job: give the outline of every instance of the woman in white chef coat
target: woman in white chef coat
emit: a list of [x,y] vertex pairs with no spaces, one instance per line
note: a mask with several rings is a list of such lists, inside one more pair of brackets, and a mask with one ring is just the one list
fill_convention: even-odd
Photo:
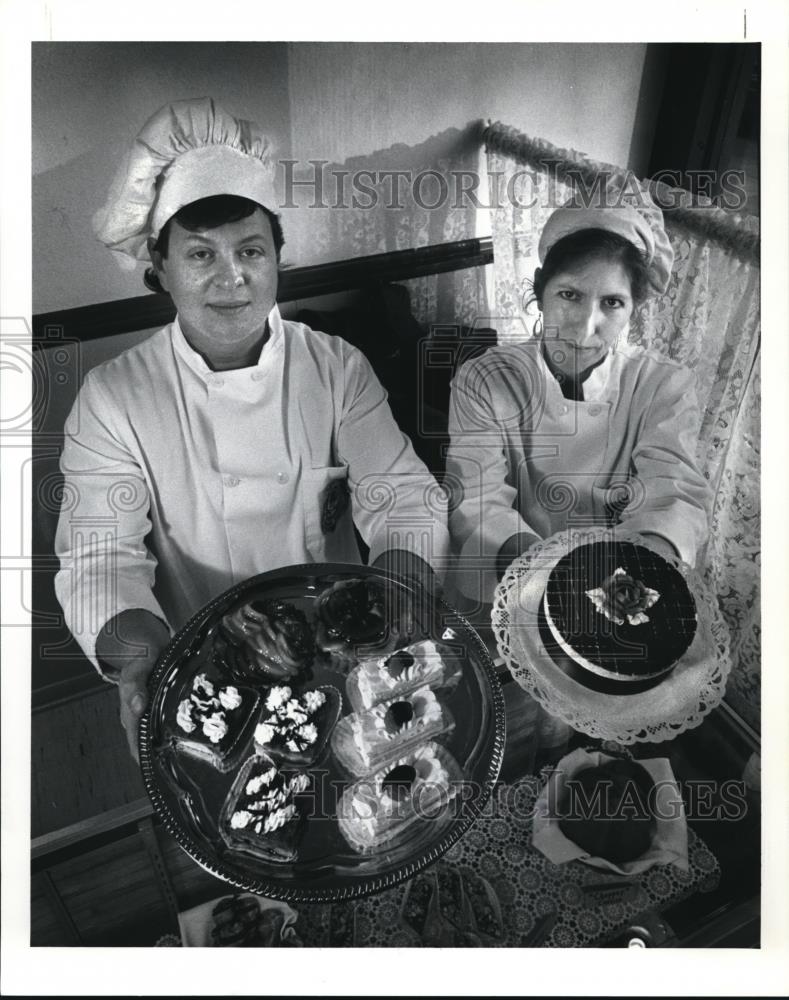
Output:
[[531,341],[496,347],[461,367],[452,383],[449,426],[451,439],[446,482],[454,492],[449,527],[458,566],[456,585],[468,598],[490,604],[496,584],[508,565],[535,542],[567,528],[620,524],[641,535],[654,550],[693,563],[708,534],[708,487],[694,460],[700,422],[692,373],[664,356],[626,343],[632,311],[649,295],[665,293],[674,259],[659,210],[645,194],[636,205],[586,207],[576,200],[555,211],[546,223],[538,248],[540,264],[534,274],[533,295],[541,315]]
[[175,102],[157,111],[136,137],[94,222],[98,237],[127,263],[150,260],[158,284],[173,297],[177,318],[143,342],[89,371],[67,422],[61,464],[66,485],[55,545],[61,566],[54,583],[67,624],[89,660],[119,688],[121,719],[134,753],[139,719],[147,700],[146,680],[171,634],[220,592],[253,575],[283,566],[317,562],[361,563],[355,530],[368,546],[370,562],[432,585],[432,566],[444,567],[448,542],[444,495],[393,419],[384,391],[363,354],[348,343],[282,318],[275,303],[281,242],[271,145],[255,123],[237,119],[208,98]]

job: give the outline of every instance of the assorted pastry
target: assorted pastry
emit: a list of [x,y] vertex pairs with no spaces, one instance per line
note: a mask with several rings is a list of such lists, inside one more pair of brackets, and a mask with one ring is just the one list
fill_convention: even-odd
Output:
[[[379,580],[360,577],[333,582],[315,599],[313,618],[285,599],[254,600],[233,609],[219,621],[208,663],[171,695],[168,728],[175,749],[223,773],[238,771],[222,797],[217,829],[227,849],[270,864],[297,860],[308,811],[306,807],[314,768],[331,749],[332,760],[350,776],[337,805],[336,824],[347,845],[361,856],[390,851],[420,838],[448,809],[464,778],[463,770],[445,745],[456,726],[447,704],[462,676],[464,650],[448,641],[407,641],[387,625],[385,587]],[[573,550],[552,572],[543,598],[540,626],[547,648],[563,668],[592,685],[601,679],[620,688],[665,676],[688,648],[696,632],[696,608],[680,573],[654,553],[637,545],[610,544]],[[617,759],[580,769],[564,786],[557,813],[559,830],[589,856],[620,864],[642,857],[655,839],[656,823],[651,798],[655,785],[645,767],[630,759]],[[469,926],[468,913],[476,914],[475,943],[498,939],[501,932],[501,910],[485,882],[471,876],[462,886],[436,871],[423,885],[414,882],[408,896],[408,923],[430,926],[438,944],[455,944],[459,927]],[[310,686],[311,664],[322,655],[330,670],[342,667],[349,710],[345,712],[341,692],[330,684]],[[222,937],[235,942],[235,926],[228,923]]]
[[383,644],[388,635],[386,616],[386,597],[383,585],[374,578],[353,578],[334,582],[317,600],[317,613],[316,645],[320,650],[342,656],[353,656],[358,647],[374,648]]
[[[219,825],[225,847],[272,863],[295,860],[305,816],[298,800],[312,781],[311,771],[331,748],[333,759],[354,781],[342,794],[337,819],[343,837],[354,851],[367,852],[400,842],[420,819],[426,819],[455,795],[463,771],[440,741],[454,729],[454,721],[445,701],[463,671],[460,651],[427,639],[397,647],[398,632],[387,627],[386,587],[379,579],[358,577],[331,582],[318,596],[309,615],[285,599],[250,600],[224,614],[213,630],[206,668],[192,677],[174,706],[175,749],[205,761],[222,772],[239,769],[229,789],[223,795]],[[353,710],[344,713],[342,693],[330,684],[311,686],[311,664],[322,655],[330,670],[348,671],[346,691]]]
[[488,880],[473,870],[440,862],[408,882],[400,911],[401,922],[413,930],[422,943],[430,947],[482,947],[502,943],[505,937],[505,926],[501,903],[493,887]]

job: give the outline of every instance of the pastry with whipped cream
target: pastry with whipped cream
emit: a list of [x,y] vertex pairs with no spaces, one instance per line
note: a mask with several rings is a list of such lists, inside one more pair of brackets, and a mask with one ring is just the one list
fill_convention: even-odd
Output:
[[175,746],[182,752],[207,761],[221,771],[231,770],[238,762],[239,755],[242,751],[258,701],[258,695],[249,689],[226,683],[199,672],[182,693],[177,705],[173,735]]
[[404,647],[384,656],[363,659],[350,673],[346,683],[346,689],[350,701],[355,711],[362,711],[383,702],[407,695],[426,685],[434,689],[453,687],[458,681],[462,672],[458,656],[450,647],[439,646],[433,640],[424,640]]
[[247,760],[235,779],[222,809],[219,825],[221,837],[229,849],[250,854],[267,861],[293,861],[297,856],[297,842],[304,813],[299,808],[298,795],[306,791],[311,779],[305,772],[280,769],[269,756],[261,754]]
[[253,601],[238,608],[222,617],[221,632],[229,647],[226,654],[240,673],[249,673],[271,680],[289,680],[296,677],[311,664],[314,656],[314,634],[304,612],[285,600],[267,599]]
[[317,760],[325,748],[339,716],[341,708],[341,695],[333,686],[326,686],[294,695],[290,685],[276,685],[265,694],[262,708],[254,733],[254,745],[262,751],[277,755],[288,761],[311,765]]
[[366,710],[349,714],[339,722],[332,737],[332,748],[336,759],[355,777],[368,775],[417,746],[450,731],[454,724],[451,715],[429,687],[425,686],[413,692],[395,696]]
[[435,824],[447,819],[452,810],[451,803],[460,790],[462,773],[457,763],[443,746],[431,741],[390,762],[370,776],[357,780],[342,795],[338,810],[338,825],[342,834],[353,849],[365,853],[381,848],[391,849],[413,836],[416,840],[425,831],[432,832]]

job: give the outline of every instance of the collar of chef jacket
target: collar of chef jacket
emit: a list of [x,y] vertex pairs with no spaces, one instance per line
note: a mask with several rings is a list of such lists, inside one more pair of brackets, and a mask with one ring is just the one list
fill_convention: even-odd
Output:
[[587,379],[582,383],[583,387],[584,399],[578,401],[565,399],[562,389],[543,356],[542,345],[537,351],[537,361],[546,384],[550,403],[554,405],[563,404],[583,405],[583,403],[608,401],[610,381],[612,374],[614,356],[616,352],[615,348],[610,349],[602,362],[594,368]]
[[260,356],[256,364],[239,369],[233,369],[217,372],[211,369],[202,356],[190,346],[183,333],[177,315],[172,325],[172,337],[175,350],[178,355],[193,372],[205,382],[209,383],[218,377],[226,381],[248,379],[255,369],[262,371],[268,368],[281,349],[284,336],[283,323],[277,306],[275,304],[268,316],[269,335],[261,350]]

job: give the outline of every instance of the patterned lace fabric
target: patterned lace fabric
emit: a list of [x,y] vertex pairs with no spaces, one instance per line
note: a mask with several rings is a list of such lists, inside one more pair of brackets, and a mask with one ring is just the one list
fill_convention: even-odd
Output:
[[498,787],[485,813],[442,860],[402,885],[356,902],[299,906],[298,933],[307,946],[404,947],[595,947],[617,936],[646,910],[666,908],[699,891],[712,891],[721,877],[718,862],[701,839],[688,828],[688,871],[673,865],[656,866],[634,879],[632,888],[621,887],[622,879],[596,870],[577,860],[556,866],[530,845],[535,802],[548,774],[544,772]]
[[[713,488],[710,541],[700,563],[701,573],[715,592],[732,637],[733,668],[728,682],[727,699],[752,727],[760,729],[760,388],[760,351],[759,266],[752,246],[758,239],[758,219],[729,215],[727,239],[717,233],[720,210],[698,209],[714,217],[714,225],[693,227],[686,222],[693,209],[685,209],[681,221],[666,214],[666,226],[676,257],[667,295],[643,304],[631,323],[630,341],[657,350],[694,370],[703,419],[697,454],[700,466]],[[514,159],[527,137],[517,136],[497,146],[510,152],[488,152],[487,166],[501,193],[497,210],[491,213],[495,264],[491,325],[497,328],[500,342],[530,337],[538,314],[533,305],[524,313],[537,260],[537,240],[547,218],[571,194],[563,168],[605,172],[610,179],[622,169],[594,162],[572,151],[560,150],[541,140],[529,140],[530,162]],[[738,248],[730,232],[740,233],[742,246]]]
[[[478,217],[473,199],[457,195],[461,178],[477,176],[482,155],[477,135],[458,134],[444,139],[441,153],[429,142],[415,148],[396,146],[376,153],[374,160],[348,160],[344,165],[325,164],[322,171],[323,187],[319,188],[300,179],[289,193],[294,206],[304,211],[283,211],[287,258],[302,263],[316,263],[413,249],[475,238]],[[472,326],[477,317],[489,315],[485,268],[477,267],[413,278],[401,283],[408,288],[413,316],[426,329],[435,324]],[[354,190],[348,171],[358,171],[356,177],[364,186]],[[406,176],[403,184],[395,175],[399,170]]]

